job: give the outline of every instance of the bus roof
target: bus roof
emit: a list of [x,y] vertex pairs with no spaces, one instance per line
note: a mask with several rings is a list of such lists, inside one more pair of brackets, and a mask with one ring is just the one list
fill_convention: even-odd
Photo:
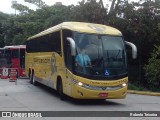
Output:
[[4,49],[26,49],[26,45],[16,45],[14,46],[5,46]]
[[68,29],[74,31],[85,33],[98,34],[104,34],[113,35],[122,36],[122,33],[118,30],[112,27],[100,24],[89,23],[79,22],[64,22],[60,24],[47,29],[27,39],[29,40],[33,38],[39,37],[44,35],[47,34],[51,33],[55,31],[57,31],[61,29]]

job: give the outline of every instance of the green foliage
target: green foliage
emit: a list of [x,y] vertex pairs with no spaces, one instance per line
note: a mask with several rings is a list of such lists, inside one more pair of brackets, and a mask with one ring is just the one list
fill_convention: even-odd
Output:
[[12,1],[12,6],[11,7],[16,10],[15,11],[15,13],[17,9],[21,14],[24,14],[31,11],[28,7],[21,4],[18,4],[17,1]]
[[5,26],[4,25],[6,21],[9,16],[10,15],[5,14],[1,12],[0,13],[0,47],[3,47],[5,45],[4,40],[5,35],[4,30],[5,32]]
[[42,15],[42,12],[44,16],[42,16],[44,20],[44,28],[47,29],[47,28],[58,24],[66,21],[72,21],[70,13],[71,13],[71,7],[73,6],[62,6],[64,5],[59,6],[53,5],[55,6],[47,7],[46,7],[37,11],[38,13],[38,15]]
[[128,89],[131,90],[144,91],[146,91],[146,87],[145,89],[144,87],[131,83],[128,84]]
[[45,4],[46,3],[41,0],[23,0],[26,2],[31,3],[39,7],[40,8],[48,6]]
[[79,2],[79,5],[73,7],[72,10],[71,17],[72,17],[74,21],[87,22],[98,23],[102,23],[104,24],[106,20],[107,14],[107,7],[105,10],[100,3],[96,2],[96,0],[87,0],[87,2],[84,1],[86,0],[81,0],[83,1]]
[[155,46],[155,48],[152,53],[151,55],[151,59],[150,57],[147,66],[146,64],[144,68],[145,70],[145,75],[147,79],[146,79],[148,83],[153,85],[155,86],[159,86],[160,84],[160,66],[159,68],[160,62],[160,46]]

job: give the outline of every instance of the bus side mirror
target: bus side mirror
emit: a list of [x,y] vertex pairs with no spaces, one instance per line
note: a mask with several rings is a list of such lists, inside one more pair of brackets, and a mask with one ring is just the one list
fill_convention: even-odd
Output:
[[131,47],[132,49],[132,58],[135,59],[137,58],[137,48],[133,43],[126,41],[125,40],[125,44]]
[[70,44],[71,51],[71,55],[74,56],[76,55],[76,49],[75,42],[72,38],[68,37],[67,38],[67,39]]

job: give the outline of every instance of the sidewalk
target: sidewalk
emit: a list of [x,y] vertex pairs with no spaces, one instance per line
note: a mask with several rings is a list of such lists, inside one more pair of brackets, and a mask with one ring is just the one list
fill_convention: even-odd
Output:
[[156,92],[144,91],[140,91],[132,90],[128,90],[128,93],[133,94],[145,95],[154,96],[160,96],[160,93]]

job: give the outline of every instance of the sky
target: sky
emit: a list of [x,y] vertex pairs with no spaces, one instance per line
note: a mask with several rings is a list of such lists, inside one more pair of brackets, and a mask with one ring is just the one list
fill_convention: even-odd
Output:
[[[0,3],[0,12],[11,14],[15,14],[15,10],[11,8],[12,2],[14,0],[1,0]],[[74,5],[78,4],[78,1],[83,1],[81,0],[41,0],[43,1],[48,5],[53,5],[57,2],[62,2],[63,5],[69,5],[73,4]],[[34,9],[35,11],[36,7],[35,5],[24,2],[24,0],[15,0],[20,4],[22,4],[27,6],[31,9]],[[107,1],[113,1],[111,0],[102,0],[105,2],[104,5],[108,4],[107,3]],[[136,0],[131,0],[134,1],[138,1]]]
[[[15,10],[11,8],[12,2],[12,0],[0,0],[0,12],[11,14],[14,14],[15,12]],[[66,5],[70,5],[73,4],[75,5],[79,2],[77,1],[82,1],[80,0],[41,0],[43,1],[48,5],[53,5],[57,2],[62,2],[62,4]],[[36,8],[35,5],[24,2],[24,0],[15,0],[20,4],[27,5],[28,6],[32,9],[35,9]]]

